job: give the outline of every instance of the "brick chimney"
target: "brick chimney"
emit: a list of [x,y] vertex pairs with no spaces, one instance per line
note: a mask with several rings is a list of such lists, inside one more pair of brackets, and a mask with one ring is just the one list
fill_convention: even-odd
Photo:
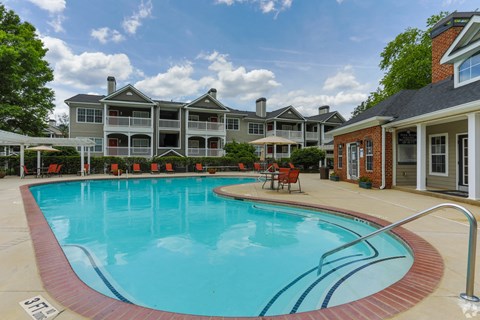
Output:
[[266,98],[263,97],[256,100],[256,114],[258,117],[265,118],[266,116]]
[[208,92],[208,93],[212,98],[216,99],[217,97],[217,90],[215,88],[211,88]]
[[111,76],[108,76],[107,79],[107,94],[109,95],[114,92],[116,91],[116,82],[115,77]]
[[473,12],[455,12],[440,20],[432,29],[430,35],[432,39],[432,84],[454,75],[453,64],[440,64],[440,60],[473,15],[477,13]]

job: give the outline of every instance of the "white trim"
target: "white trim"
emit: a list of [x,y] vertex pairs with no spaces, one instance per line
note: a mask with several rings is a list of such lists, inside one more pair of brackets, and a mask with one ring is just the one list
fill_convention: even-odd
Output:
[[[463,132],[465,133],[456,133],[455,138],[455,144],[456,148],[455,153],[455,163],[457,163],[456,174],[456,189],[460,191],[459,179],[460,181],[460,173],[459,166],[463,166],[463,159],[459,159],[459,150],[461,146],[459,144],[459,137],[462,136],[467,136],[467,140],[468,138],[468,132]],[[462,150],[462,155],[464,156],[463,152]],[[468,187],[468,184],[465,185]],[[463,182],[463,178],[462,176],[462,180]],[[468,163],[467,166],[468,168]]]
[[[248,122],[247,125],[247,134],[250,135],[265,135],[265,125],[264,123]],[[250,133],[250,124],[257,125],[259,125],[263,127],[263,133]]]
[[417,177],[416,190],[426,190],[426,165],[427,153],[426,125],[423,123],[418,124],[416,129],[417,133],[417,170],[416,175]]
[[[428,135],[428,144],[429,166],[429,175],[435,176],[439,176],[448,177],[449,173],[448,162],[448,155],[449,157],[448,148],[448,141],[448,133],[441,133],[437,134],[432,134]],[[445,151],[444,155],[445,157],[445,173],[441,173],[433,172],[432,169],[432,148],[431,139],[435,137],[445,137]],[[443,155],[440,153],[438,153],[438,155]]]
[[471,199],[476,200],[480,199],[480,132],[480,113],[469,113],[468,116],[468,153],[469,187],[468,198]]
[[374,126],[383,125],[390,121],[394,120],[394,117],[386,116],[375,116],[349,125],[334,129],[329,131],[334,137],[338,135],[340,135],[356,131],[372,127]]
[[[240,119],[238,118],[226,118],[225,121],[225,127],[227,131],[240,131]],[[228,121],[231,120],[236,120],[237,124],[237,129],[229,129],[228,126]],[[235,125],[234,126],[235,128]]]
[[467,35],[466,40],[467,44],[472,38],[466,34],[469,32],[473,35],[477,32],[480,26],[476,26],[471,30],[473,24],[480,24],[480,16],[474,14],[469,21],[462,30],[447,50],[440,60],[440,64],[452,63],[456,60],[460,59],[464,56],[470,53],[480,47],[480,42],[476,42],[467,46],[463,46],[457,49],[457,46]]

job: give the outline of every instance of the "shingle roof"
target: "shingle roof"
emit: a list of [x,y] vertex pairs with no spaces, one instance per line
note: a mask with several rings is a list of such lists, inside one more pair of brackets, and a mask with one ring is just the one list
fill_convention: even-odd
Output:
[[104,95],[96,95],[82,94],[78,94],[64,101],[67,102],[74,102],[93,103],[100,103],[98,102],[106,96]]
[[316,115],[307,117],[304,117],[308,120],[313,121],[317,121],[322,122],[327,120],[335,114],[338,112],[334,111],[332,112],[330,112]]

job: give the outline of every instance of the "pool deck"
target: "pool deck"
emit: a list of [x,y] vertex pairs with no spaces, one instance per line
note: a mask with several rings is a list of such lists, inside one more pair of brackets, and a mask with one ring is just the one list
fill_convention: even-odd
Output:
[[[21,185],[84,178],[73,176],[55,177],[40,179],[29,177],[25,179],[8,176],[0,180],[0,202],[2,206],[0,218],[0,319],[31,319],[20,306],[19,302],[40,294],[56,307],[61,313],[54,319],[86,319],[60,304],[46,291],[40,278],[20,189]],[[262,189],[262,183],[224,187],[220,189],[224,192],[241,196],[310,204],[316,206],[322,206],[340,208],[347,211],[354,211],[392,222],[396,221],[441,203],[452,203],[461,205],[470,210],[479,220],[480,216],[480,207],[470,201],[462,202],[460,198],[430,196],[426,193],[421,194],[397,190],[373,190],[360,189],[357,185],[343,182],[334,182],[327,180],[320,180],[318,174],[300,174],[303,193],[292,193]],[[465,292],[467,260],[468,221],[460,212],[450,209],[443,209],[428,216],[410,223],[404,227],[425,239],[438,250],[444,261],[444,274],[435,291],[413,307],[390,318],[393,319],[480,319],[480,303],[468,303],[458,297],[461,292]],[[478,270],[475,276],[476,295],[480,295],[480,280]],[[259,176],[251,172],[232,174],[245,176],[250,175]],[[87,178],[109,178],[105,175],[93,175]],[[151,177],[151,174],[144,174],[140,177]],[[128,314],[121,318],[129,319]],[[184,176],[178,173],[173,176]],[[166,176],[162,174],[154,176]]]

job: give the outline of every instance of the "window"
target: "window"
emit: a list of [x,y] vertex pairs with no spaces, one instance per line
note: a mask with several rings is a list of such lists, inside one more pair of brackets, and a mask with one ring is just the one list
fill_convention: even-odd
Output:
[[398,132],[397,139],[397,160],[399,164],[413,165],[416,164],[416,131],[406,131]]
[[99,109],[81,108],[77,108],[77,122],[82,123],[102,123],[102,111],[103,110]]
[[339,144],[337,147],[337,159],[338,163],[337,164],[337,168],[339,168],[339,169],[343,167],[343,144]]
[[448,175],[447,168],[448,168],[447,157],[448,151],[447,138],[447,134],[441,134],[437,135],[430,135],[430,174],[435,175],[440,175],[444,176]]
[[149,146],[149,141],[150,140],[146,139],[133,138],[132,141],[132,146],[135,147],[144,148],[148,148]]
[[148,111],[133,111],[133,117],[142,118],[150,118],[150,115]]
[[[95,142],[95,146],[92,147],[91,151],[94,152],[103,152],[103,138],[87,137],[80,137],[90,139]],[[81,150],[81,146],[77,147],[77,151],[80,152]],[[84,149],[87,150],[88,146]]]
[[480,52],[472,56],[460,64],[458,72],[459,72],[459,82],[463,82],[477,77],[480,77]]
[[233,130],[238,131],[239,129],[239,119],[235,119],[227,118],[227,130]]
[[365,140],[365,146],[366,152],[365,150],[366,162],[366,170],[369,171],[373,171],[373,141],[371,140]]
[[249,134],[262,135],[264,134],[264,125],[260,123],[249,123],[248,126],[248,132]]

